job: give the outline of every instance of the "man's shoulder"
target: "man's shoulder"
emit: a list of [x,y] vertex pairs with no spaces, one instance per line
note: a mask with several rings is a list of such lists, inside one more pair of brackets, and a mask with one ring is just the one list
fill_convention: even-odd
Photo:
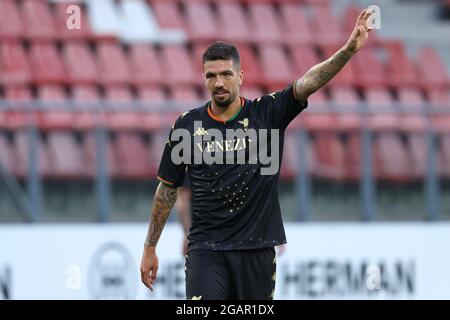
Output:
[[188,110],[181,113],[177,119],[175,125],[178,128],[184,128],[188,127],[190,123],[193,123],[193,121],[197,121],[202,120],[205,114],[206,106],[207,108],[207,103],[193,109]]

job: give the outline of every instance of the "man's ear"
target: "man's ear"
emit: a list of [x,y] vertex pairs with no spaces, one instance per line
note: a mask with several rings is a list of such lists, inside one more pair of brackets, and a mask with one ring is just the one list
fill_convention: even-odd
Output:
[[238,74],[239,80],[238,78],[239,86],[240,86],[242,85],[244,76],[244,71],[241,69],[239,72],[239,76]]

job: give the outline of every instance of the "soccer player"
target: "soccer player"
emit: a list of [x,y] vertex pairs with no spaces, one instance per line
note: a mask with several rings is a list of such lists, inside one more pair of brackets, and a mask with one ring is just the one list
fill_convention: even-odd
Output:
[[[196,109],[185,112],[176,120],[167,140],[158,173],[159,184],[155,196],[141,263],[141,280],[151,291],[157,276],[158,262],[156,247],[168,216],[177,198],[178,188],[182,186],[185,175],[189,176],[192,192],[192,225],[189,232],[188,254],[186,260],[186,294],[188,299],[273,299],[274,293],[276,264],[274,247],[286,243],[285,233],[282,222],[277,191],[279,169],[273,174],[263,174],[268,165],[264,161],[236,163],[238,152],[243,150],[250,155],[251,139],[214,140],[198,143],[190,143],[190,149],[179,149],[185,138],[174,138],[184,129],[188,134],[188,138],[206,138],[218,132],[226,136],[227,130],[250,132],[251,128],[258,132],[271,131],[269,146],[265,149],[272,155],[277,152],[271,140],[277,138],[280,146],[279,157],[281,161],[284,132],[289,123],[307,106],[308,97],[323,86],[339,72],[350,59],[366,43],[370,29],[368,21],[373,12],[366,9],[358,16],[355,27],[346,43],[330,58],[314,66],[300,78],[281,91],[272,93],[252,101],[239,97],[239,89],[244,79],[244,73],[240,66],[240,56],[235,46],[221,42],[216,42],[209,46],[203,56],[203,68],[206,86],[211,95],[211,101]],[[189,161],[175,161],[174,154],[187,154],[187,150],[195,154],[199,150],[205,158],[202,162],[194,161],[192,155],[188,155]],[[220,153],[235,160],[233,163],[207,162],[205,156]]]

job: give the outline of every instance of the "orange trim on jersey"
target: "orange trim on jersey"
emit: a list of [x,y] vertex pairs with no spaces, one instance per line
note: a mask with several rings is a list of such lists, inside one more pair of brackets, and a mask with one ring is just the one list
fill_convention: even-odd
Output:
[[298,100],[297,96],[296,95],[296,85],[298,80],[295,80],[293,84],[293,94],[295,99]]
[[241,111],[245,104],[245,98],[241,97],[240,98],[241,104],[240,108],[231,118],[227,120],[223,120],[213,114],[211,110],[211,103],[208,104],[207,111],[209,116],[216,121],[220,122],[224,124],[234,119]]
[[161,181],[162,182],[169,184],[171,186],[175,183],[166,180],[158,176],[157,175],[157,179]]

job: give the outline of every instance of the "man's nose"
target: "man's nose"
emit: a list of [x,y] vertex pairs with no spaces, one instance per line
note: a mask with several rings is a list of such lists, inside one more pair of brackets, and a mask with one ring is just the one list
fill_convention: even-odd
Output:
[[224,84],[221,77],[217,77],[215,84],[215,87],[223,87],[224,85]]

